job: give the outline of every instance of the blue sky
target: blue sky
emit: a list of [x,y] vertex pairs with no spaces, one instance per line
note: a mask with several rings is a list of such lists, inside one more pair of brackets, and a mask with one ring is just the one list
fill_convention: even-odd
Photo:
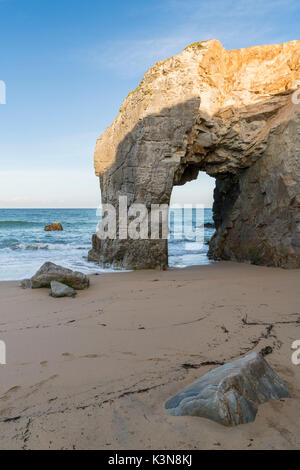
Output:
[[[200,40],[216,38],[228,49],[284,42],[299,38],[300,0],[213,0],[209,2],[200,0],[138,0],[117,1],[85,0],[0,0],[0,80],[5,81],[7,88],[7,104],[0,107],[0,207],[96,207],[99,202],[99,184],[93,173],[93,151],[96,139],[116,116],[123,98],[138,84],[147,68],[157,61],[180,52],[187,44]],[[202,174],[198,181],[174,189],[173,201],[211,204],[213,181]]]

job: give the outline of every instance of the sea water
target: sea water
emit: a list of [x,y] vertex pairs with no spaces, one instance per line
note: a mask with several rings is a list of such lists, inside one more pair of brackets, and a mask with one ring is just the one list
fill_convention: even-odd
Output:
[[[95,209],[0,209],[0,280],[17,280],[32,276],[44,262],[50,261],[87,274],[91,273],[112,272],[114,269],[103,269],[94,262],[89,262],[87,258],[88,252],[91,247],[91,237],[96,230],[99,219]],[[212,213],[211,209],[198,210],[196,219],[190,212],[185,213],[183,229],[182,211],[174,208],[169,243],[169,266],[174,267],[184,267],[192,265],[206,264],[210,262],[207,257],[208,242],[215,230],[210,228],[204,228],[204,237],[202,224],[207,222],[212,223]],[[63,226],[63,231],[48,232],[44,231],[44,226],[59,221]]]

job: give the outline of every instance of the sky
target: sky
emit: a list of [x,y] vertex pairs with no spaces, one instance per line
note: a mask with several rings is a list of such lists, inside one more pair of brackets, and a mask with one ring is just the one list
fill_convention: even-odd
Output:
[[[6,104],[0,104],[0,207],[98,207],[100,200],[99,182],[93,171],[93,152],[96,140],[117,115],[122,101],[132,89],[136,88],[146,70],[158,61],[178,53],[192,42],[216,38],[228,49],[284,42],[299,38],[300,0],[213,0],[209,2],[200,0],[119,0],[0,0],[0,80],[6,83]],[[201,172],[198,180],[174,189],[172,199],[174,203],[202,203],[207,207],[211,206],[214,180]]]

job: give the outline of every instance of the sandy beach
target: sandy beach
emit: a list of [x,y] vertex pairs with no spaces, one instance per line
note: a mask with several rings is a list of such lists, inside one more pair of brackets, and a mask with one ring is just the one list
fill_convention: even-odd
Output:
[[[209,265],[163,271],[141,271],[89,276],[92,284],[88,290],[78,292],[77,298],[52,299],[48,295],[48,289],[21,289],[18,282],[0,282],[0,339],[5,341],[7,349],[7,365],[1,365],[0,400],[0,448],[7,449],[300,449],[300,367],[291,363],[291,343],[300,338],[300,307],[299,270],[287,270],[227,262],[222,262]],[[260,351],[268,345],[273,349],[265,358],[288,386],[292,399],[273,400],[261,406],[254,423],[228,428],[208,420],[196,417],[171,417],[164,408],[165,401],[194,380],[218,365],[242,357],[251,351]]]

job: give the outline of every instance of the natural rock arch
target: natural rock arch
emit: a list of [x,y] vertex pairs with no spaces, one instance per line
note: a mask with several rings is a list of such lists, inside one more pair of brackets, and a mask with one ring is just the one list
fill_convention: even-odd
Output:
[[[300,77],[300,40],[280,45],[254,47],[240,50],[226,51],[218,41],[212,40],[191,45],[178,55],[157,64],[147,71],[139,87],[124,100],[118,116],[97,142],[95,153],[95,170],[100,179],[102,203],[110,202],[117,208],[119,195],[127,195],[129,206],[134,202],[145,203],[150,210],[151,204],[169,203],[173,186],[195,179],[201,169],[216,178],[213,208],[216,232],[210,244],[210,256],[217,259],[229,259],[285,267],[300,267],[300,106],[292,102],[293,85]],[[101,240],[94,234],[89,259],[129,268],[166,268],[168,261],[167,240]]]

